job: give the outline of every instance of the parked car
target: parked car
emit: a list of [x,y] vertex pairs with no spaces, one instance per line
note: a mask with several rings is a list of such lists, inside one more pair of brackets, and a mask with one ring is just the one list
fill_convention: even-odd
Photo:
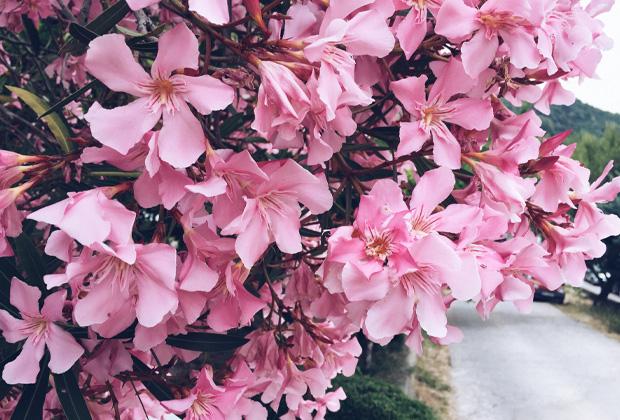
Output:
[[557,289],[552,291],[538,285],[535,290],[534,299],[536,301],[553,302],[551,303],[563,304],[565,299],[565,292],[563,286]]

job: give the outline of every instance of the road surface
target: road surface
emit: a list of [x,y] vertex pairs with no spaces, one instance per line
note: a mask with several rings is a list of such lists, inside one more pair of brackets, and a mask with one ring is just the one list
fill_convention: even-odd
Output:
[[455,393],[455,409],[458,420],[620,420],[620,343],[568,317],[555,307],[546,303],[535,303],[532,313],[528,315],[519,314],[509,303],[498,306],[488,321],[481,321],[472,305],[463,303],[451,309],[451,323],[460,327],[466,335],[462,342],[451,346],[452,382]]

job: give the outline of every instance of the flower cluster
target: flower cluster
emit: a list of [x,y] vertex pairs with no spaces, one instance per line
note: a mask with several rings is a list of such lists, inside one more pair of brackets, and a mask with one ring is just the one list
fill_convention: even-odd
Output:
[[[446,320],[454,301],[473,301],[480,316],[487,319],[498,302],[511,302],[524,312],[531,306],[536,286],[554,290],[564,284],[581,285],[588,261],[605,254],[603,239],[620,234],[620,218],[603,213],[597,205],[614,200],[620,191],[620,178],[610,179],[611,161],[603,174],[593,174],[573,157],[576,144],[565,144],[570,133],[545,133],[539,115],[575,99],[562,85],[567,79],[593,77],[603,51],[611,45],[597,16],[609,10],[614,1],[544,0],[313,0],[262,4],[257,0],[119,0],[106,9],[99,1],[8,1],[0,2],[0,27],[7,33],[0,58],[14,85],[0,120],[12,124],[0,151],[0,268],[6,292],[0,295],[0,331],[15,353],[2,368],[2,412],[12,412],[28,394],[26,385],[55,378],[43,404],[42,418],[53,418],[67,408],[57,378],[73,374],[85,409],[95,418],[164,418],[174,414],[189,419],[263,419],[274,412],[285,419],[323,419],[328,411],[337,411],[347,391],[332,385],[337,375],[353,375],[363,349],[358,337],[383,345],[402,334],[413,351],[421,352],[424,337],[442,345],[459,341],[463,334]],[[38,96],[60,102],[32,125],[28,108],[46,103]],[[26,37],[31,41],[27,56],[18,55]],[[533,110],[516,113],[521,104],[532,104]]]

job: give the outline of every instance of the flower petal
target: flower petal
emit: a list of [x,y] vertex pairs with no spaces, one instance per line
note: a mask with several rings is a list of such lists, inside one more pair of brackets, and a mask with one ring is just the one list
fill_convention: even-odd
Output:
[[180,168],[185,168],[195,163],[199,156],[205,152],[205,139],[201,124],[195,117],[185,102],[180,102],[178,111],[174,115],[168,112],[164,112],[163,116],[164,122],[160,134],[158,144],[160,158],[175,167]]
[[110,109],[105,109],[97,102],[93,103],[89,110],[84,116],[86,120],[90,125],[91,132],[98,141],[124,155],[126,155],[133,146],[141,140],[145,133],[152,129],[159,120],[161,115],[159,112],[151,112],[148,107],[148,98],[140,98],[126,105]]
[[125,36],[118,34],[108,34],[95,38],[90,44],[86,54],[85,63],[87,69],[89,73],[102,82],[109,88],[114,91],[128,93],[134,96],[144,96],[144,92],[139,87],[140,83],[148,82],[150,78],[148,74],[138,63],[135,59],[131,51],[125,42]]
[[160,38],[158,42],[158,52],[150,73],[154,79],[162,78],[166,78],[176,69],[188,68],[196,70],[198,67],[199,56],[198,41],[194,34],[184,23],[180,23],[170,30],[164,33]]

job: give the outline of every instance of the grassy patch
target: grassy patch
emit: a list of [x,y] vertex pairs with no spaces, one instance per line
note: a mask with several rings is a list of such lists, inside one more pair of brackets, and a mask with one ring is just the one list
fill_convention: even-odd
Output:
[[583,322],[596,329],[620,340],[620,305],[614,302],[608,302],[594,306],[593,303],[593,295],[582,289],[565,286],[566,296],[565,305],[560,305],[557,307],[570,316],[579,321]]
[[440,419],[447,420],[454,418],[452,407],[452,392],[450,371],[451,369],[449,349],[445,346],[439,346],[434,344],[427,340],[424,344],[424,350],[422,355],[416,359],[416,363],[412,377],[413,381],[413,388],[416,398],[430,406]]

